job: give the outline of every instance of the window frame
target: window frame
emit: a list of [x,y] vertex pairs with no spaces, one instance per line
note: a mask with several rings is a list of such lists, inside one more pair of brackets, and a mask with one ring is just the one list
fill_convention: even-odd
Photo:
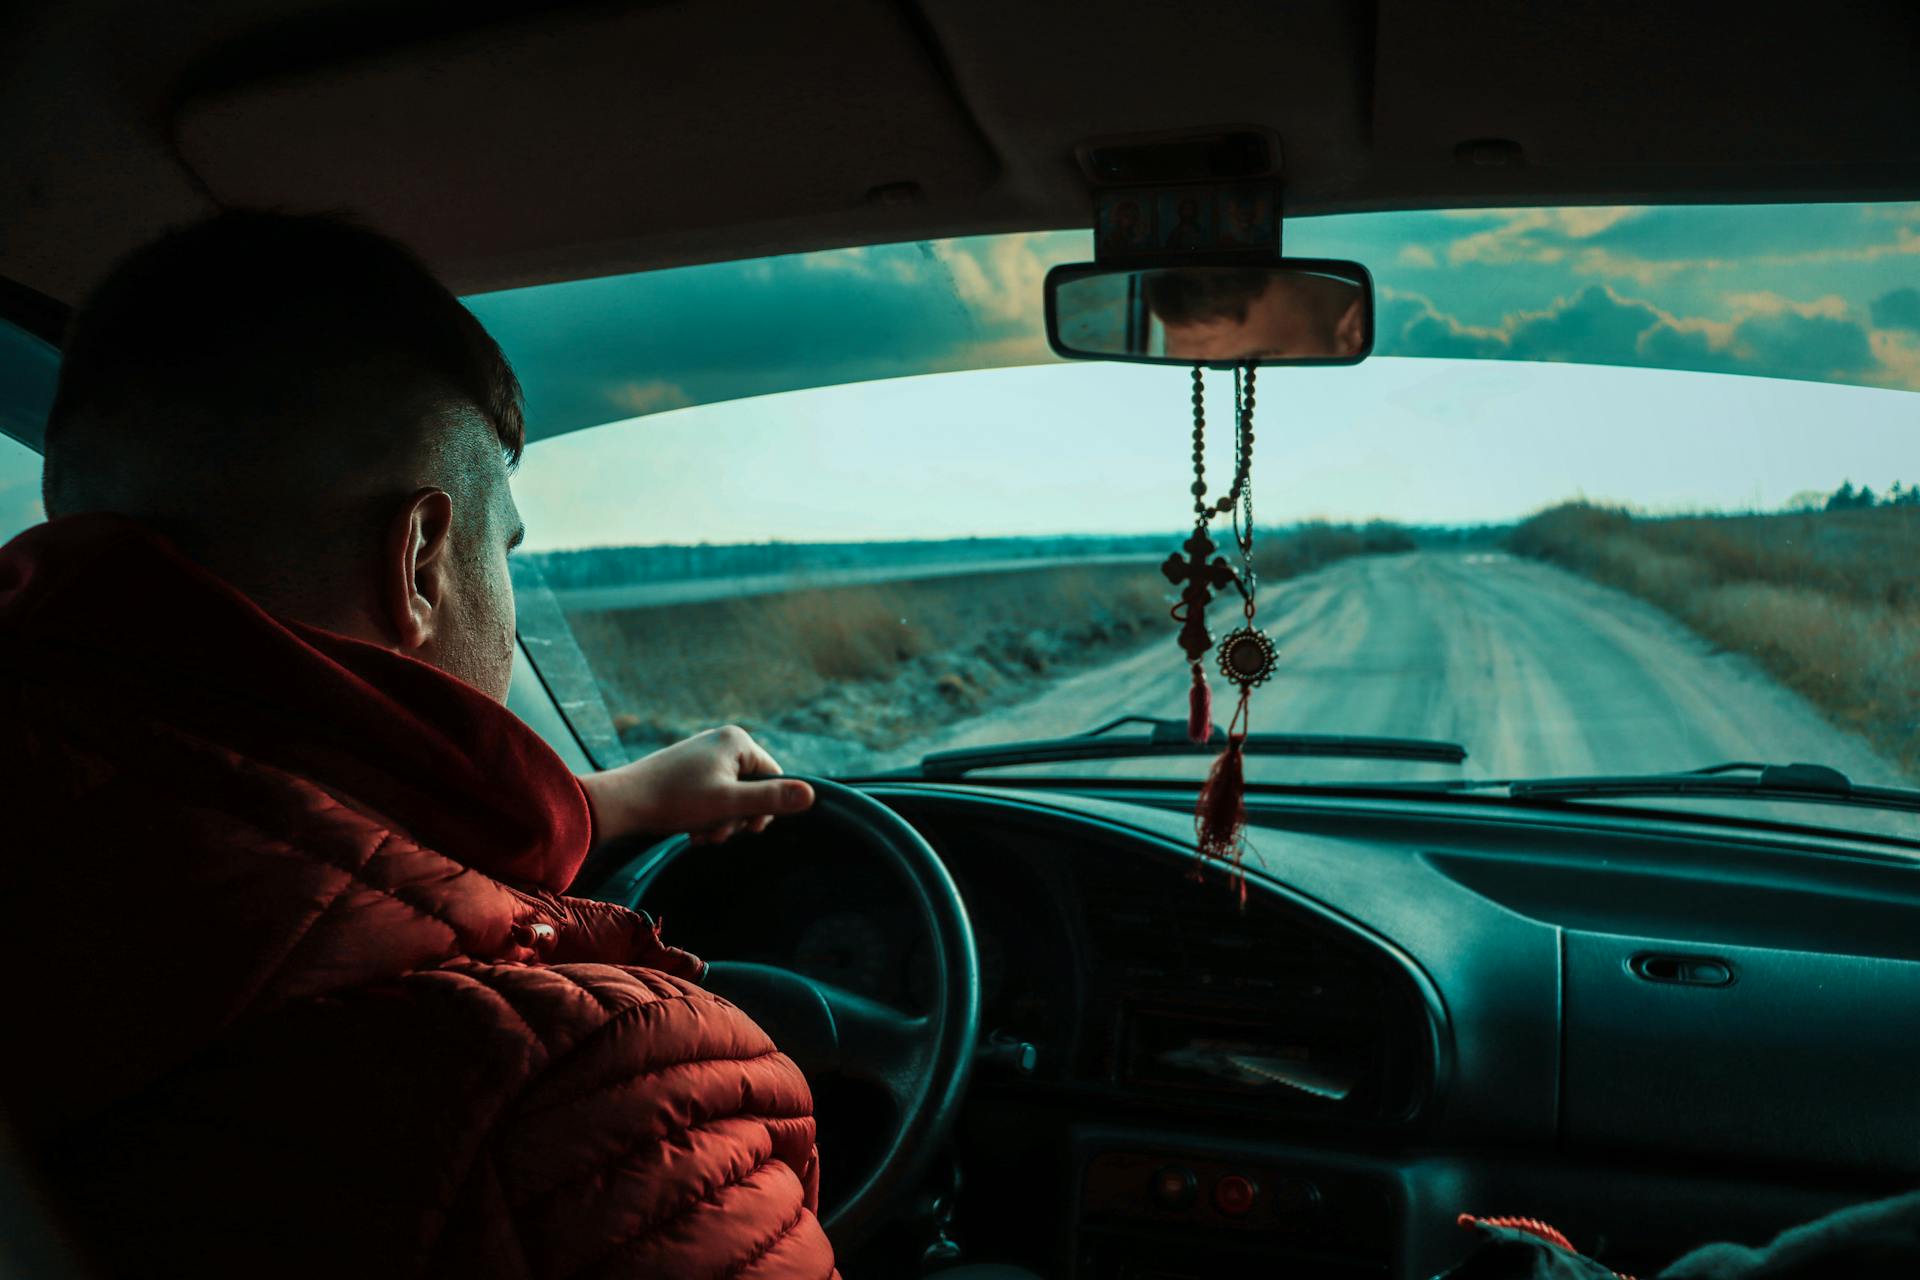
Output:
[[[57,363],[63,351],[65,334],[72,312],[68,306],[30,287],[0,276],[0,320],[50,348]],[[5,418],[0,416],[0,432],[18,441],[35,452],[44,455],[44,421],[36,434],[23,434],[5,428]]]

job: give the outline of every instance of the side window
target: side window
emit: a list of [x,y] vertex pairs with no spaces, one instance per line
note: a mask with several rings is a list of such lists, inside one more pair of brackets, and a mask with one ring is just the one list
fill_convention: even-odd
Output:
[[9,437],[0,436],[0,543],[10,540],[14,535],[44,519],[41,501],[41,455],[34,450]]
[[0,543],[45,518],[40,499],[41,455],[22,440],[40,440],[57,381],[59,354],[52,345],[8,322],[0,321]]
[[[516,663],[515,680],[518,684],[522,670],[530,661],[534,677],[543,685],[566,719],[566,726],[556,726],[563,734],[568,726],[594,765],[605,770],[628,761],[631,754],[616,729],[599,683],[580,646],[561,604],[546,582],[537,557],[517,552],[509,561],[515,596],[518,634],[526,660]],[[515,706],[510,693],[509,707],[527,713]]]

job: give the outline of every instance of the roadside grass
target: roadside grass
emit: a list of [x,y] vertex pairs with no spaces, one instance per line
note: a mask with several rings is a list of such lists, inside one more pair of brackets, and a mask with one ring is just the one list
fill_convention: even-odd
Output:
[[[1175,662],[1168,610],[1176,596],[1155,562],[1136,564],[1096,563],[813,588],[671,605],[569,611],[568,618],[625,741],[642,750],[719,722],[856,743],[884,751],[954,721],[1029,697],[1050,681],[1117,658],[1147,643],[1166,643]],[[1307,525],[1256,543],[1256,568],[1264,584],[1295,576],[1351,556],[1413,550],[1414,538],[1396,527]]]
[[1751,516],[1644,518],[1611,508],[1575,503],[1552,508],[1520,524],[1509,538],[1513,551],[1553,562],[1649,600],[1715,643],[1746,656],[1815,703],[1836,724],[1862,733],[1916,781],[1920,781],[1920,509],[1912,506]]

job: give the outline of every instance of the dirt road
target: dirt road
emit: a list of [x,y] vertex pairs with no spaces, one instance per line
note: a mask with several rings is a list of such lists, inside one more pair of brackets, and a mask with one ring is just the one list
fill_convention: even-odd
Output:
[[[1253,695],[1255,730],[1430,737],[1462,743],[1471,755],[1461,769],[1360,762],[1268,761],[1252,766],[1255,777],[1495,777],[1682,769],[1726,760],[1807,761],[1835,766],[1858,782],[1903,783],[1860,738],[1829,725],[1814,708],[1739,657],[1716,650],[1651,606],[1547,565],[1498,553],[1426,553],[1354,559],[1264,593],[1262,621],[1280,651],[1280,675]],[[1032,701],[957,724],[915,746],[933,749],[1072,733],[1128,713],[1184,718],[1187,696],[1184,666],[1170,633],[1165,644],[1065,680]],[[1170,774],[1167,761],[1118,764],[1112,771]],[[1224,612],[1214,627],[1216,639],[1235,616]]]

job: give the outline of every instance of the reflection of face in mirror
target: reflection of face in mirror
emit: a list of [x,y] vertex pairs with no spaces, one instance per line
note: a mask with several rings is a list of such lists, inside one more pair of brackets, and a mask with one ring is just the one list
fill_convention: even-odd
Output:
[[1153,272],[1145,278],[1146,303],[1164,327],[1166,356],[1197,361],[1345,358],[1359,355],[1365,340],[1365,293],[1355,282],[1317,273],[1253,268],[1218,267],[1177,269]]

